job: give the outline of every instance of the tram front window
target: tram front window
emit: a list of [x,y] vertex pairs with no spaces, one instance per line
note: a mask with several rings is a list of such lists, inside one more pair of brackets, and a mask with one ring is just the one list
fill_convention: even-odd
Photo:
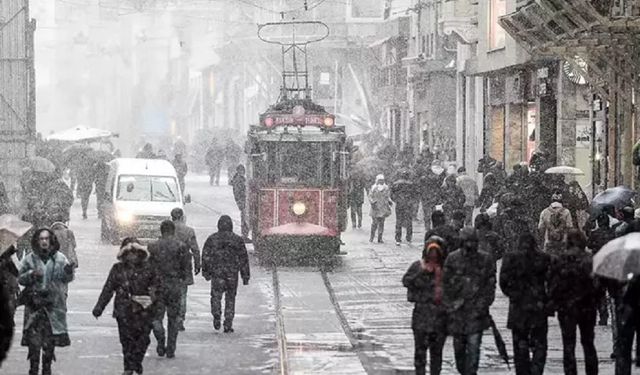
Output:
[[326,145],[321,143],[308,143],[297,142],[293,143],[283,143],[278,146],[278,162],[280,169],[279,183],[286,184],[300,184],[318,186],[330,184],[330,167],[329,160],[330,156]]

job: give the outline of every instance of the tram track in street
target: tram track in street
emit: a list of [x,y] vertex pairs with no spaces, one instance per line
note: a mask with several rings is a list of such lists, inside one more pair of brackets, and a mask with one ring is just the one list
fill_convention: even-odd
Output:
[[[305,270],[299,272],[310,273],[320,275],[324,287],[324,291],[337,320],[341,329],[340,334],[344,334],[347,340],[343,345],[338,345],[334,342],[325,343],[319,342],[302,343],[288,341],[285,315],[285,310],[292,307],[284,304],[282,291],[285,289],[290,289],[282,280],[279,274],[279,270],[277,266],[271,266],[274,302],[274,307],[276,319],[276,338],[278,349],[279,366],[278,373],[282,375],[286,375],[297,372],[292,367],[291,358],[291,354],[295,355],[295,351],[304,350],[320,350],[337,353],[340,352],[350,352],[358,362],[358,366],[366,373],[372,373],[372,368],[368,364],[367,356],[364,353],[356,335],[351,328],[345,315],[341,309],[327,272],[322,269],[316,272]],[[324,312],[318,311],[318,316]]]

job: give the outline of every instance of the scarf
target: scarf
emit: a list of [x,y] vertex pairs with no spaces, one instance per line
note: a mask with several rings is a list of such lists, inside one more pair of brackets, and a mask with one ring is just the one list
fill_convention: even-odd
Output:
[[436,262],[430,261],[426,261],[423,259],[421,259],[421,266],[423,270],[429,273],[433,273],[434,275],[435,286],[434,295],[434,301],[436,305],[440,305],[442,302],[443,291],[442,284],[442,277],[443,273],[442,270],[442,266]]

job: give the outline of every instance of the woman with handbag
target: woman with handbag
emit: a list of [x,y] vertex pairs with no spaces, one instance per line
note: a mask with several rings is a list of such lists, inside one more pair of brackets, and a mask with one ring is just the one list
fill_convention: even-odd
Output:
[[20,267],[18,282],[25,287],[19,301],[25,305],[22,345],[28,347],[28,358],[30,362],[30,368],[29,375],[37,375],[42,351],[42,375],[50,375],[52,362],[55,358],[54,350],[56,346],[61,347],[69,346],[70,342],[67,329],[66,314],[67,284],[73,280],[73,267],[64,255],[58,251],[59,245],[54,233],[45,227],[35,231],[31,239],[32,252],[25,256]]
[[147,349],[150,343],[150,334],[152,326],[153,312],[152,302],[155,289],[155,275],[148,262],[149,252],[135,238],[129,237],[124,239],[117,257],[118,262],[113,265],[103,288],[97,303],[93,310],[93,317],[99,318],[115,292],[115,297],[113,315],[117,322],[124,360],[124,375],[130,375],[134,373],[143,374],[143,368],[142,363]]

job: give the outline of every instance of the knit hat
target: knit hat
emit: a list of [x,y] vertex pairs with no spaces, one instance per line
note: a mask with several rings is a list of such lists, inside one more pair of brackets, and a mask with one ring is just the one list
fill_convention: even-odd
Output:
[[378,174],[376,177],[376,182],[380,180],[384,180],[385,178],[383,174]]

